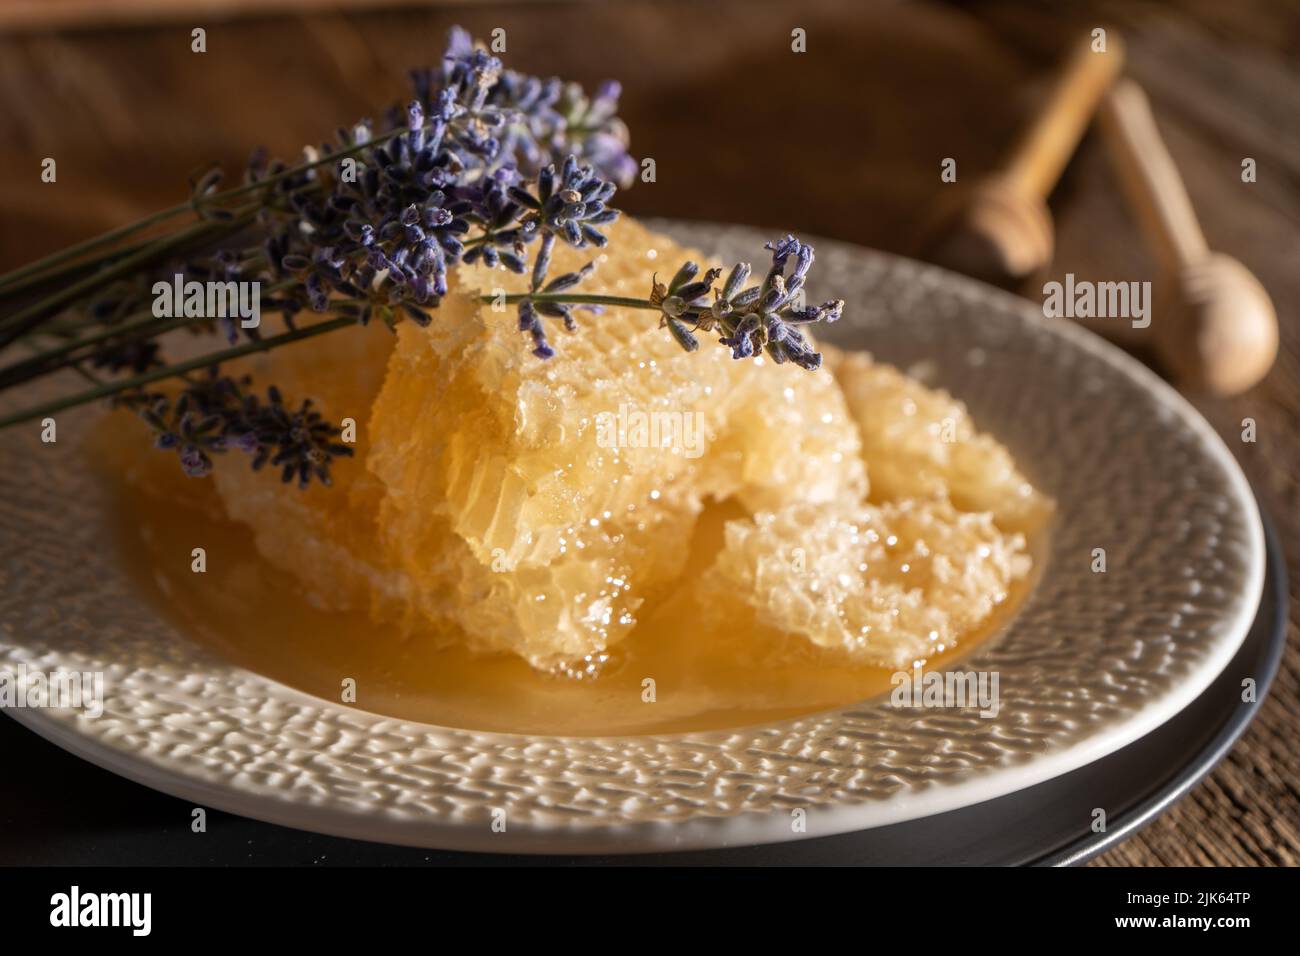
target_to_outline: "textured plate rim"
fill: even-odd
[[[1213,734],[1174,776],[1153,789],[1142,800],[1113,817],[1107,830],[1102,834],[1093,833],[1044,854],[1026,865],[1048,867],[1081,866],[1137,834],[1189,793],[1223,761],[1259,715],[1280,669],[1287,642],[1289,595],[1289,576],[1284,552],[1274,523],[1261,508],[1261,521],[1264,528],[1266,555],[1275,577],[1272,589],[1272,614],[1267,623],[1268,636],[1263,644],[1258,675],[1258,691],[1255,699],[1236,708],[1228,719],[1216,726]],[[1267,595],[1261,595],[1260,612],[1265,609]]]

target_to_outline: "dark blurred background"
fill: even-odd
[[[939,193],[939,160],[958,156],[963,180],[994,168],[1067,45],[1099,24],[1121,32],[1128,47],[1128,73],[1145,85],[1211,245],[1242,260],[1270,291],[1282,325],[1282,352],[1269,378],[1239,399],[1193,398],[1238,455],[1292,551],[1300,536],[1300,135],[1300,3],[1283,0],[1151,2],[850,2],[831,0],[413,3],[210,0],[197,10],[178,0],[0,0],[0,271],[184,198],[188,173],[214,160],[237,172],[256,144],[286,158],[356,117],[373,116],[404,96],[407,68],[437,61],[448,26],[458,22],[480,38],[505,27],[509,67],[593,83],[611,77],[621,79],[634,156],[655,158],[658,179],[621,194],[619,205],[632,214],[731,221],[829,236],[906,254]],[[1300,861],[1299,653],[1293,639],[1281,674],[1261,717],[1218,771],[1155,825],[1099,860],[1101,864],[1295,864]],[[1088,135],[1051,199],[1058,248],[1048,275],[1119,280],[1151,278],[1155,265],[1126,211],[1096,135]],[[39,791],[13,772],[0,784],[0,828],[25,826],[23,803]],[[1258,421],[1259,443],[1245,446],[1237,438],[1244,416]],[[1259,182],[1243,187],[1239,171],[1244,157],[1257,159]],[[57,184],[39,182],[42,158],[58,160]],[[790,30],[806,29],[808,53],[791,54]],[[191,53],[190,30],[207,30],[207,53]],[[77,774],[78,761],[50,757],[55,773]],[[24,737],[25,753],[50,749]],[[1041,276],[1025,290],[1040,299]]]

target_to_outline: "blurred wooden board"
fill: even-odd
[[[209,21],[245,16],[265,16],[316,13],[346,9],[360,11],[408,6],[428,7],[439,3],[450,4],[457,0],[0,0],[0,32],[53,29],[83,29],[94,27],[181,21],[196,26],[206,26]],[[519,3],[533,0],[514,0]]]
[[[608,76],[622,79],[635,155],[656,158],[659,181],[635,186],[618,203],[632,213],[732,221],[821,234],[904,252],[918,217],[936,196],[940,160],[957,156],[963,178],[991,167],[1023,115],[1034,84],[1070,36],[1105,22],[1125,29],[1131,73],[1149,88],[1164,136],[1188,183],[1210,243],[1246,262],[1272,294],[1282,325],[1282,355],[1269,379],[1239,400],[1198,403],[1257,484],[1288,548],[1292,588],[1300,583],[1300,340],[1300,7],[1261,0],[1227,5],[1211,0],[1165,4],[1092,0],[1067,6],[1012,2],[864,4],[730,0],[707,4],[629,0],[623,3],[475,5],[286,14],[209,23],[207,54],[191,54],[188,19],[103,31],[32,31],[0,37],[0,269],[183,198],[188,171],[216,159],[237,171],[254,144],[288,157],[338,125],[403,97],[405,69],[437,60],[447,26],[458,21],[482,36],[504,26],[510,65],[593,83]],[[1147,864],[1300,864],[1300,650],[1293,641],[1270,701],[1228,761],[1169,814],[1099,862]],[[1096,137],[1089,136],[1052,199],[1059,248],[1050,275],[1113,280],[1152,278],[1154,267],[1119,198]],[[1242,184],[1239,165],[1246,155],[1259,162],[1259,182]],[[58,158],[58,184],[39,183],[40,160]],[[790,29],[808,31],[808,54],[790,52]],[[1241,420],[1258,421],[1258,443],[1240,442]]]

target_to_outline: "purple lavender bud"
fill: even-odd
[[[581,283],[584,277],[583,274],[576,272],[567,273],[555,278],[545,286],[545,293],[551,293],[560,292],[574,287]]]
[[[432,321],[432,316],[426,311],[410,303],[403,303],[403,308],[410,317],[421,327],[428,327]]]
[[[518,326],[520,331],[531,332],[540,327],[540,322],[534,306],[532,302],[528,300],[524,300],[519,303],[518,318]]]
[[[687,303],[694,304],[699,300],[707,296],[720,273],[719,269],[710,269],[701,280],[687,283],[676,290],[676,294]]]
[[[792,235],[788,234],[783,238],[765,243],[765,248],[772,251],[774,268],[783,269],[786,261],[790,255],[799,253],[801,243]]]
[[[769,316],[765,324],[765,330],[768,342],[785,343],[792,341],[789,328],[777,318]]]
[[[305,287],[311,307],[315,312],[324,312],[328,310],[329,295],[324,286],[323,281],[317,273],[311,273],[305,281]]]
[[[426,208],[423,217],[423,221],[425,226],[432,229],[446,226],[452,223],[454,218],[451,212],[444,208],[434,208],[430,209]]]
[[[728,345],[732,346],[732,357],[736,360],[752,357],[754,353],[754,348],[752,340],[747,336],[734,336],[729,340],[722,340],[724,345]]]
[[[791,360],[796,364],[808,371],[816,371],[821,367],[822,361],[822,357],[821,353],[809,351],[802,351],[790,356]]]
[[[206,477],[212,471],[212,462],[204,452],[195,445],[187,445],[182,450],[179,457],[183,471],[188,477]]]
[[[532,286],[533,290],[540,288],[549,268],[554,246],[554,236],[548,233],[543,238],[535,260],[532,278]]]
[[[444,61],[462,60],[474,52],[472,36],[463,28],[458,25],[454,25],[449,29],[447,43],[444,54]]]
[[[666,319],[667,325],[672,336],[683,349],[688,352],[693,352],[697,350],[699,345],[698,339],[690,332],[682,322],[676,319]]]
[[[698,264],[692,261],[686,261],[677,271],[668,286],[668,294],[675,294],[679,288],[693,280],[699,272],[699,268]]]
[[[786,300],[785,282],[779,273],[772,277],[767,291],[763,294],[760,305],[760,310],[766,312],[776,309]]]
[[[801,244],[797,254],[797,260],[795,268],[792,274],[792,281],[797,279],[801,285],[814,261],[814,251],[812,246],[807,244]]]
[[[541,208],[541,203],[526,190],[518,186],[511,186],[508,191],[509,195],[516,201],[527,208],[536,210]]]
[[[734,299],[750,275],[751,267],[748,263],[737,263],[730,272],[724,286],[722,293],[722,298],[729,301]]]
[[[584,240],[589,244],[598,248],[602,248],[607,245],[608,241],[607,237],[595,229],[588,225],[584,224],[581,228],[581,233]]]
[[[462,254],[464,250],[464,246],[462,242],[453,235],[446,232],[439,232],[437,235],[439,252],[436,254],[441,257],[443,253],[457,260]]]
[[[621,95],[622,89],[621,85],[618,80],[609,79],[601,82],[597,87],[594,97],[593,102],[607,102],[616,105]]]
[[[432,116],[443,123],[451,122],[462,110],[456,102],[455,90],[443,89],[438,92],[436,101],[433,105]]]

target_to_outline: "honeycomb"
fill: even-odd
[[[1028,483],[1005,448],[976,430],[964,405],[864,356],[827,349],[827,368],[818,374],[761,360],[737,362],[711,342],[684,353],[649,311],[609,308],[599,314],[578,312],[578,331],[550,330],[557,355],[544,361],[532,356],[513,307],[497,308],[480,298],[524,290],[526,278],[476,264],[454,269],[451,290],[427,328],[405,322],[394,336],[381,326],[337,333],[254,357],[229,370],[278,384],[291,403],[310,396],[330,419],[357,421],[356,457],[336,462],[333,487],[302,490],[249,470],[241,452],[217,457],[213,503],[251,530],[262,557],[299,577],[309,601],[320,608],[367,612],[377,623],[398,623],[414,639],[518,655],[537,668],[594,677],[618,644],[669,599],[698,607],[701,636],[752,632],[756,659],[823,652],[894,668],[950,649],[986,626],[1031,565],[1026,542],[1051,507]],[[556,249],[551,276],[596,262],[582,291],[644,297],[657,270],[668,276],[687,258],[708,261],[625,217],[611,226],[609,251]],[[689,546],[703,512],[724,504],[730,516],[713,553],[693,556]],[[183,493],[146,468],[143,479],[170,495]]]
[[[479,649],[513,651],[540,668],[575,661],[590,665],[632,630],[644,605],[660,598],[684,572],[687,542],[705,501],[734,498],[752,509],[781,507],[793,501],[827,501],[866,490],[857,430],[831,377],[768,362],[735,362],[725,349],[706,344],[687,354],[660,328],[653,312],[612,308],[598,315],[580,315],[577,333],[553,332],[557,356],[543,362],[530,354],[513,310],[484,305],[470,317],[401,328],[386,380],[374,406],[368,467],[386,488],[377,519],[385,562],[405,574],[420,614],[430,622],[453,621]],[[583,288],[614,295],[647,296],[656,267],[671,271],[692,254],[625,218],[610,228],[611,248],[636,252],[595,255],[597,268]],[[457,288],[490,296],[522,289],[524,278],[477,266],[459,270]],[[557,248],[550,274],[578,269],[593,253]],[[659,424],[658,432],[636,428],[637,414]]]
[[[1051,507],[1018,469],[1009,451],[991,436],[977,432],[965,405],[944,391],[928,387],[862,352],[846,352],[824,347],[826,365],[838,381],[860,431],[871,484],[871,501],[880,503],[910,498],[940,499],[947,497],[959,511],[991,513],[1000,529],[1029,532],[1041,525]]]
[[[699,596],[707,618],[733,627],[802,635],[815,644],[858,662],[896,669],[948,652],[989,621],[1007,599],[1013,583],[1027,576],[1031,566],[1023,535],[1002,533],[988,513],[963,513],[942,497],[931,499],[905,499],[876,506],[843,500],[820,504],[800,504],[726,523],[725,544],[710,570],[708,591]]]

